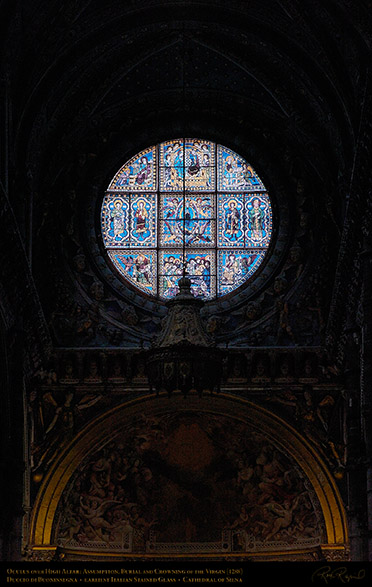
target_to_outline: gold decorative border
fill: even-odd
[[[102,415],[86,426],[64,450],[56,460],[43,482],[36,499],[31,518],[29,544],[38,547],[53,545],[53,524],[58,504],[62,494],[73,474],[80,464],[89,454],[103,446],[120,432],[129,419],[140,412],[158,415],[171,411],[192,411],[222,414],[247,423],[254,429],[262,433],[296,461],[310,482],[318,498],[324,518],[327,542],[321,548],[343,549],[348,542],[346,516],[341,497],[334,479],[314,447],[292,427],[271,412],[244,399],[227,394],[199,397],[190,396],[186,399],[176,393],[170,398],[151,394],[135,399],[116,407]]]

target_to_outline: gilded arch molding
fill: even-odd
[[[93,421],[81,431],[59,457],[42,483],[34,505],[30,526],[29,543],[29,551],[34,554],[51,553],[57,549],[56,530],[56,518],[59,504],[63,493],[72,481],[74,475],[82,462],[104,447],[109,441],[117,437],[132,419],[143,413],[160,418],[169,413],[183,415],[193,413],[199,416],[231,418],[263,436],[280,451],[294,461],[315,494],[319,503],[324,525],[324,539],[318,550],[321,554],[319,558],[335,558],[346,559],[348,539],[345,513],[340,494],[334,480],[322,459],[311,444],[292,427],[265,409],[243,399],[224,394],[200,398],[191,396],[186,399],[179,395],[169,398],[148,395],[128,402],[115,408]],[[84,557],[101,559],[106,556],[112,560],[115,556],[135,558],[135,553],[107,553],[98,551],[85,552]],[[250,558],[264,559],[266,553],[249,552]],[[278,552],[270,552],[271,560],[281,556],[280,547]],[[296,548],[292,554],[301,560],[301,549]],[[161,557],[161,553],[154,554],[148,553],[148,558]],[[177,557],[177,553],[168,553],[168,558]],[[306,560],[306,549],[302,549],[304,560]],[[247,553],[239,553],[239,556],[247,556]],[[191,556],[184,553],[183,557]],[[288,552],[283,555],[288,558]],[[224,553],[224,558],[230,554]]]

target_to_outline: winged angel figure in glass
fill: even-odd
[[[257,274],[269,249],[272,235],[272,214],[271,201],[263,183],[251,166],[245,159],[230,149],[207,140],[194,138],[183,138],[163,142],[141,151],[120,168],[108,186],[101,208],[101,223],[104,246],[111,265],[127,285],[145,293],[166,300],[177,294],[179,280],[184,274],[190,278],[193,295],[207,300],[226,295],[247,283]]]

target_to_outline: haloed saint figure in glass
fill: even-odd
[[[114,236],[117,237],[121,235],[124,231],[124,212],[122,208],[122,200],[115,200],[113,209],[111,212],[112,224]]]
[[[136,225],[136,229],[138,233],[141,233],[146,232],[147,228],[147,221],[148,215],[147,211],[145,207],[145,203],[142,199],[138,202],[138,206],[135,212]]]
[[[259,269],[268,250],[272,233],[272,212],[270,198],[261,180],[247,161],[230,149],[206,140],[185,138],[167,141],[146,149],[133,157],[118,171],[108,187],[101,207],[101,223],[104,246],[111,264],[126,284],[152,296],[167,300],[178,293],[178,280],[185,274],[190,278],[192,295],[206,300],[223,296],[238,288],[252,278]]]
[[[252,227],[253,237],[254,239],[259,240],[261,239],[262,235],[264,216],[263,210],[261,209],[259,200],[254,198],[252,208],[249,214]]]
[[[236,206],[236,201],[232,199],[229,203],[229,207],[226,213],[226,234],[230,236],[232,240],[237,238],[238,231],[240,230],[240,217],[241,219],[240,213]]]

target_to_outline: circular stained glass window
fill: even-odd
[[[104,197],[101,212],[101,223],[104,246],[112,265],[124,280],[143,292],[164,299],[172,298],[178,291],[178,281],[184,274],[190,279],[192,294],[207,300],[226,295],[251,279],[262,263],[268,249],[272,233],[272,210],[269,196],[262,182],[248,162],[232,150],[210,141],[198,139],[179,139],[161,143],[142,151],[122,166],[110,183]]]

